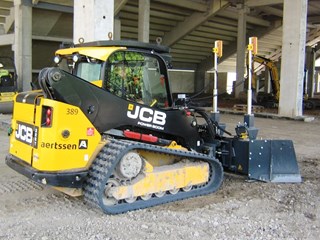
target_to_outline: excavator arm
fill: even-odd
[[[280,82],[278,70],[274,62],[271,60],[267,58],[265,58],[261,56],[256,55],[255,57],[254,55],[254,62],[259,63],[263,65],[268,69],[272,86],[272,92],[276,101],[279,102],[280,92]]]

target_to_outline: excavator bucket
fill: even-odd
[[[235,162],[237,171],[248,175],[249,178],[261,181],[281,183],[297,183],[301,182],[301,177],[294,149],[293,142],[290,140],[252,140],[248,141],[238,141],[234,142],[235,156]]]

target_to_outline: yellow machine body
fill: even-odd
[[[66,56],[70,55],[79,54],[83,55],[97,59],[104,61],[114,52],[121,49],[126,49],[126,47],[77,47],[73,48],[69,48],[61,49],[57,50],[55,54],[57,55]]]
[[[13,101],[13,97],[14,97],[16,93],[14,92],[3,92],[1,93],[0,94],[0,102],[2,102]]]
[[[10,138],[10,153],[27,164],[38,171],[51,172],[60,173],[58,172],[88,170],[93,160],[103,146],[108,145],[108,141],[102,140],[99,133],[85,116],[79,108],[71,105],[45,98],[39,93],[31,92],[29,93],[22,93],[26,99],[32,95],[33,101],[26,102],[15,99],[12,126],[13,133]],[[144,167],[141,176],[134,182],[125,186],[121,186],[114,188],[112,194],[115,199],[124,199],[175,189],[185,188],[196,185],[203,184],[208,181],[209,175],[209,165],[205,162],[194,162],[181,160],[177,161],[173,156],[141,151],[138,153],[144,158]],[[60,187],[55,188],[70,195],[77,196],[82,195],[82,189],[73,189]],[[45,125],[43,114],[45,114],[48,108],[51,112],[51,121],[49,126]],[[187,150],[174,142],[167,146],[170,149]],[[34,115],[29,113],[34,111]],[[47,183],[44,178],[43,183]]]
[[[13,133],[10,139],[10,153],[14,155],[39,171],[66,171],[80,169],[86,169],[90,163],[90,160],[98,145],[101,139],[99,132],[94,128],[90,122],[78,108],[74,106],[44,98],[39,94],[34,100],[34,104],[15,101],[12,124],[12,129]],[[46,126],[42,121],[44,119],[43,114],[45,109],[50,109],[51,113],[51,121],[50,126]],[[34,115],[30,114],[34,111]]]

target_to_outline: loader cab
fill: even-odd
[[[167,64],[163,57],[167,57],[168,51],[156,45],[131,42],[124,42],[108,41],[106,42],[97,42],[89,43],[73,48],[58,50],[54,60],[59,68],[100,87],[123,99],[154,107],[164,108],[172,106],[172,98],[168,81]]]

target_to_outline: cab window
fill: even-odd
[[[75,74],[76,75],[81,78],[85,80],[90,82],[99,80],[100,78],[101,66],[102,65],[98,63],[86,62],[79,62],[77,65],[77,66]]]
[[[61,69],[79,77],[87,81],[91,82],[96,81],[101,79],[101,77],[102,61],[84,56],[79,55],[79,59],[76,63],[72,60],[72,56],[66,57],[62,59],[58,66]]]

